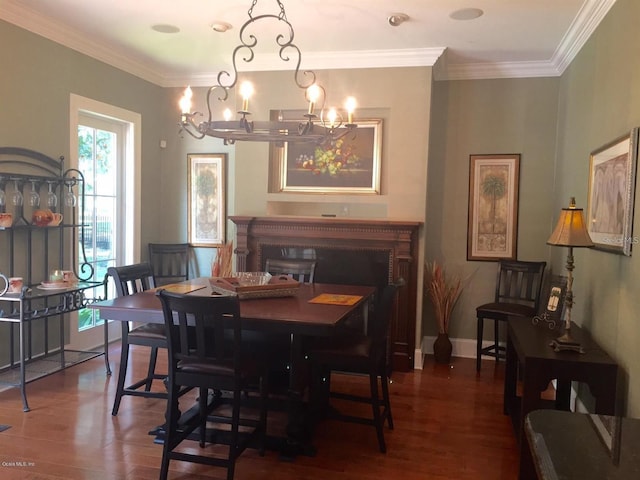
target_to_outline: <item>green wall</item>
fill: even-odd
[[[72,93],[110,104],[121,108],[140,113],[142,117],[142,210],[141,245],[160,238],[161,214],[156,213],[158,207],[164,200],[158,187],[162,182],[159,141],[159,135],[164,129],[163,111],[166,105],[165,94],[162,88],[0,20],[0,63],[3,67],[0,77],[0,145],[24,147],[42,152],[54,158],[64,155],[66,167],[70,165],[69,97]],[[8,346],[5,340],[8,336],[9,326],[4,322],[0,327],[0,365],[6,365],[8,358]],[[34,322],[35,353],[41,343],[39,339],[43,322]],[[0,271],[9,272],[2,253],[7,246],[0,244]],[[50,325],[51,331],[58,331],[55,322]]]
[[[567,207],[570,196],[575,196],[579,207],[586,207],[590,152],[640,126],[640,45],[637,35],[637,20],[640,16],[640,3],[635,0],[618,0],[592,36],[560,78],[457,81],[435,82],[433,91],[428,178],[426,235],[426,258],[439,260],[452,270],[465,276],[467,286],[454,313],[451,334],[462,348],[475,342],[475,307],[493,297],[496,264],[466,261],[466,240],[469,155],[487,153],[521,153],[518,258],[524,260],[545,259],[553,272],[565,274],[566,251],[545,245],[562,207]],[[622,367],[620,396],[622,412],[635,417],[640,416],[640,330],[637,301],[640,296],[640,257],[637,251],[630,257],[594,250],[576,249],[574,253],[576,267],[575,271],[573,320],[592,333],[595,339]],[[423,324],[425,335],[435,335],[430,305],[425,303]],[[634,221],[637,232],[640,219],[640,195],[636,195]],[[581,399],[590,407],[590,397],[585,389],[580,390]],[[484,338],[491,339],[488,327]]]
[[[457,339],[458,354],[475,354],[476,322],[475,307],[493,300],[497,267],[497,262],[467,262],[467,222],[469,183],[469,156],[473,154],[506,154],[517,153],[521,155],[519,193],[517,259],[530,261],[547,260],[548,249],[545,243],[551,231],[553,216],[552,203],[553,197],[556,130],[556,115],[559,86],[558,78],[531,79],[454,81],[435,81],[432,108],[428,178],[426,233],[426,260],[435,260],[448,271],[465,279],[463,292],[454,311],[450,327],[450,335]],[[424,333],[432,337],[437,331],[431,305],[427,300],[424,310]],[[493,338],[493,330],[490,321],[485,329],[487,341]]]
[[[557,186],[554,192],[554,212],[558,212],[566,202],[569,195],[575,195],[579,205],[586,207],[588,188],[589,158],[590,152],[627,133],[634,127],[640,126],[640,44],[637,33],[637,20],[640,16],[640,3],[635,0],[618,0],[561,79],[558,121],[558,160],[556,168]],[[590,331],[605,350],[616,359],[624,371],[621,398],[628,401],[627,412],[630,416],[640,417],[640,322],[638,318],[638,299],[640,295],[640,251],[634,248],[633,256],[628,257],[591,249],[575,251],[575,297],[574,320]],[[640,229],[640,194],[636,186],[636,193],[634,221],[636,240]],[[567,253],[553,248],[553,265],[561,269]]]

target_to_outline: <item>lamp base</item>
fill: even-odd
[[[550,346],[557,352],[564,351],[572,351],[580,353],[586,353],[580,343],[574,340],[571,336],[569,332],[565,332],[564,334],[550,342]]]

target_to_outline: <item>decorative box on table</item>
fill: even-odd
[[[227,295],[232,294],[236,294],[241,299],[281,297],[292,296],[296,295],[299,288],[300,283],[296,280],[284,275],[270,277],[269,281],[261,285],[242,285],[240,277],[213,277],[209,280],[211,288],[214,292]]]

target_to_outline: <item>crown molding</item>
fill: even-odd
[[[0,8],[0,19],[48,39],[59,44],[100,61],[155,84],[160,85],[164,77],[152,66],[132,57],[127,52],[115,50],[113,46],[107,46],[94,41],[78,31],[56,22],[34,10],[9,1]]]
[[[412,49],[333,52],[305,52],[303,68],[318,70],[330,69],[387,68],[432,66],[435,80],[450,80],[539,77],[561,76],[613,5],[616,0],[586,0],[551,58],[545,61],[450,64],[446,61],[446,47]],[[215,82],[218,72],[209,72],[193,75],[175,75],[160,71],[157,66],[131,57],[127,52],[117,51],[111,46],[105,46],[88,38],[79,32],[59,23],[53,22],[36,11],[9,0],[0,8],[0,19],[15,25],[162,87],[174,87],[189,84],[196,86],[208,86]],[[282,70],[282,62],[276,54],[257,56],[246,71],[269,71]]]
[[[304,54],[300,70],[322,70],[372,68],[389,68],[433,66],[438,60],[446,49],[442,47],[434,48],[389,50],[346,51],[334,52],[308,52]],[[168,75],[163,78],[162,87],[182,87],[187,84],[198,87],[210,86],[217,82],[218,72],[206,72],[193,75],[180,75],[172,76]],[[279,71],[286,70],[287,64],[282,62],[281,58],[276,54],[261,54],[260,58],[256,57],[248,64],[241,62],[237,65],[239,71]]]
[[[508,78],[551,77],[561,76],[582,48],[611,8],[617,0],[586,0],[580,9],[550,60],[523,62],[511,62],[447,64],[445,55],[436,65],[434,69],[434,80],[462,80]]]
[[[563,38],[560,42],[551,60],[556,67],[560,75],[564,72],[588,40],[614,4],[617,0],[586,0]]]

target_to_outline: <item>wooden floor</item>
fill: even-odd
[[[400,478],[404,480],[442,480],[517,479],[517,452],[515,439],[509,420],[502,412],[504,365],[486,361],[479,376],[475,370],[475,360],[454,358],[451,366],[436,365],[428,356],[424,369],[408,373],[394,373],[391,391],[395,430],[386,432],[388,454],[379,453],[373,427],[329,421],[320,424],[315,433],[316,457],[299,457],[292,462],[283,461],[273,450],[261,458],[254,449],[245,451],[238,461],[235,479],[240,480],[386,480]],[[118,417],[110,416],[117,376],[106,377],[103,358],[99,357],[28,384],[27,389],[31,411],[23,414],[19,390],[15,388],[0,393],[0,424],[12,426],[0,434],[0,479],[129,480],[157,479],[162,449],[147,432],[163,421],[164,401],[124,396]],[[224,479],[226,473],[219,468],[171,462],[170,478],[185,480]],[[359,377],[336,376],[333,386],[366,392],[369,382]],[[133,362],[139,373],[144,369],[145,348],[133,348]],[[280,428],[284,421],[276,414],[269,417],[271,430]],[[118,353],[117,348],[111,352],[111,367],[117,373]]]

